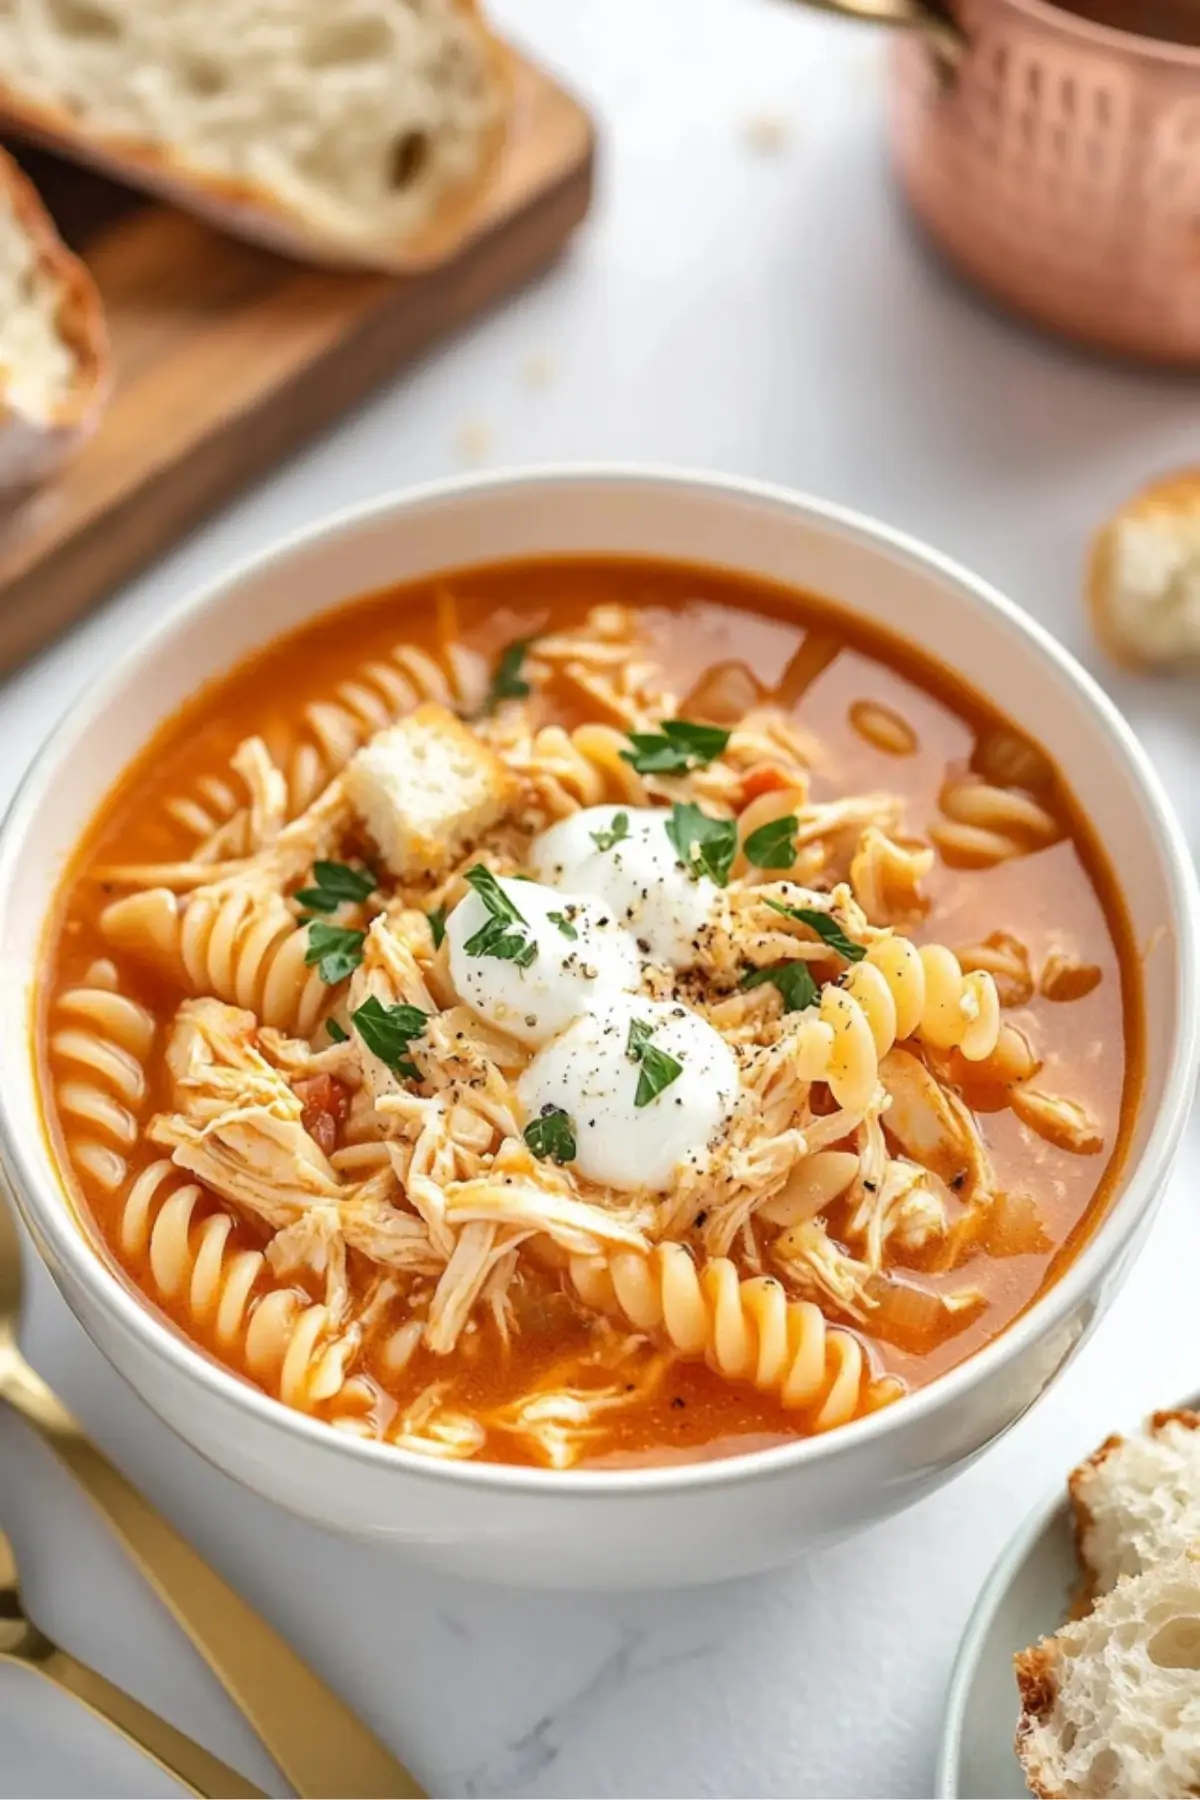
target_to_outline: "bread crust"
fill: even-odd
[[[1139,672],[1157,665],[1142,653],[1137,645],[1115,629],[1110,609],[1117,535],[1122,524],[1143,515],[1154,517],[1167,510],[1200,514],[1200,467],[1171,473],[1148,484],[1127,500],[1095,534],[1090,548],[1085,591],[1088,609],[1097,639],[1110,658],[1120,666]]]
[[[0,125],[39,145],[125,183],[166,198],[231,233],[296,259],[341,268],[374,267],[398,272],[426,267],[446,254],[448,234],[493,177],[507,131],[513,81],[511,51],[486,26],[476,0],[452,0],[475,31],[505,100],[505,116],[486,145],[479,175],[472,183],[443,197],[437,218],[408,241],[376,244],[323,233],[311,220],[281,202],[271,188],[250,178],[221,175],[195,165],[170,147],[116,131],[101,135],[81,128],[75,118],[62,107],[30,100],[0,78]]]
[[[0,188],[19,227],[31,244],[39,271],[58,289],[59,299],[54,324],[75,365],[72,381],[46,421],[34,420],[6,405],[0,381],[0,491],[42,479],[78,448],[99,422],[112,385],[113,363],[103,308],[98,290],[86,266],[63,244],[33,185],[12,159],[0,148]]]
[[[1057,1665],[1059,1652],[1053,1642],[1044,1640],[1014,1656],[1014,1667],[1021,1700],[1021,1712],[1017,1727],[1014,1747],[1028,1786],[1038,1800],[1061,1800],[1061,1790],[1047,1785],[1042,1765],[1033,1758],[1028,1741],[1035,1725],[1043,1723],[1053,1711],[1058,1695]]]

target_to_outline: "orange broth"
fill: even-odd
[[[731,572],[658,562],[589,557],[516,562],[446,573],[343,605],[270,645],[201,690],[164,724],[107,797],[69,864],[49,922],[37,1044],[50,1140],[86,1227],[121,1276],[147,1297],[155,1291],[144,1265],[121,1262],[115,1230],[121,1199],[70,1167],[55,1105],[46,1016],[53,998],[110,951],[97,920],[112,895],[90,872],[103,863],[186,858],[195,839],[169,816],[163,802],[224,770],[237,743],[252,733],[286,746],[308,703],[328,698],[365,663],[408,641],[437,654],[449,594],[461,641],[491,659],[512,640],[581,625],[590,606],[616,601],[638,609],[674,689],[683,696],[711,665],[736,658],[782,703],[802,686],[793,714],[822,746],[813,774],[813,799],[886,788],[905,796],[909,828],[920,832],[935,815],[946,773],[970,764],[982,740],[1007,722],[956,676],[916,650],[821,601]],[[954,1283],[981,1287],[988,1306],[960,1332],[918,1357],[890,1343],[874,1344],[875,1363],[915,1388],[962,1361],[1011,1324],[1063,1271],[1105,1211],[1129,1141],[1141,1080],[1142,1032],[1139,963],[1111,867],[1062,779],[1054,773],[1036,799],[1059,820],[1065,835],[1048,849],[981,869],[954,869],[938,859],[923,886],[932,903],[916,938],[959,946],[1007,929],[1024,942],[1036,967],[1054,942],[1065,938],[1101,975],[1093,991],[1067,1005],[1039,997],[1007,1016],[1028,1030],[1045,1062],[1040,1084],[1084,1102],[1103,1127],[1104,1149],[1095,1155],[1074,1155],[1031,1133],[993,1094],[963,1092],[977,1109],[1002,1192],[1031,1196],[1042,1228],[1043,1247],[1014,1254],[978,1252],[954,1271]],[[609,1466],[729,1454],[785,1440],[805,1428],[774,1399],[696,1365],[677,1363],[653,1396],[619,1412],[593,1464]],[[522,1326],[507,1349],[494,1342],[448,1369],[424,1349],[393,1384],[368,1360],[363,1373],[381,1421],[431,1380],[451,1375],[456,1400],[467,1412],[523,1393],[586,1348],[590,1325],[585,1311],[547,1276],[519,1281],[515,1304]],[[912,754],[894,755],[865,740],[851,718],[866,700],[891,708],[916,736]],[[121,988],[167,1022],[184,990],[118,957]],[[186,1308],[146,1299],[214,1355],[213,1344],[189,1322]],[[512,1439],[495,1437],[484,1452],[493,1461],[527,1461]],[[153,1066],[149,1112],[167,1104],[162,1068]],[[237,1220],[234,1242],[262,1242],[253,1220]],[[162,1153],[139,1143],[130,1162],[133,1173]],[[570,728],[586,715],[565,705],[558,721]]]

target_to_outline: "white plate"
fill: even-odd
[[[1015,1653],[1057,1630],[1065,1620],[1080,1578],[1064,1468],[1061,1487],[1032,1514],[1002,1554],[985,1583],[959,1648],[950,1685],[935,1785],[936,1800],[1028,1800],[1028,1791],[1012,1746],[1019,1709],[1012,1659]],[[1200,1409],[1200,1395],[1194,1394],[1174,1404],[1179,1409]],[[1140,1425],[1125,1431],[1134,1436]]]

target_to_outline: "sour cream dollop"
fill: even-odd
[[[599,898],[612,907],[617,923],[627,928],[653,958],[676,968],[687,968],[695,959],[695,939],[715,913],[721,891],[707,875],[694,879],[684,867],[665,827],[671,816],[669,809],[603,805],[577,811],[538,836],[531,845],[530,864],[539,879]],[[617,828],[614,822],[624,814],[628,830],[607,848],[599,847]]]
[[[680,1003],[651,1001],[628,993],[580,1017],[537,1054],[518,1081],[518,1094],[529,1120],[554,1107],[568,1114],[577,1151],[571,1166],[587,1180],[609,1188],[665,1190],[683,1159],[701,1154],[728,1119],[739,1093],[737,1060],[724,1040],[700,1015]],[[646,1045],[678,1064],[680,1072],[639,1108],[637,1098],[646,1065]],[[640,1060],[633,1053],[639,1040],[643,1046]]]
[[[494,915],[474,889],[451,912],[445,924],[451,977],[458,995],[478,1016],[526,1044],[536,1046],[546,1042],[585,1011],[640,983],[640,962],[634,938],[616,924],[613,909],[597,899],[559,891],[536,882],[500,877],[495,884],[519,916],[504,928],[523,945],[532,945],[536,953],[529,962],[467,951],[466,944],[487,926]]]

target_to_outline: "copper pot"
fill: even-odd
[[[915,215],[954,265],[1000,300],[1056,331],[1105,350],[1166,364],[1200,367],[1200,7],[1197,0],[1150,0],[1138,7],[1091,0],[1086,10],[1103,18],[1136,17],[1140,26],[1189,40],[1177,42],[1133,33],[1038,0],[956,0],[952,10],[931,0],[808,0],[826,9],[900,27],[890,61],[890,123],[894,158]]]

